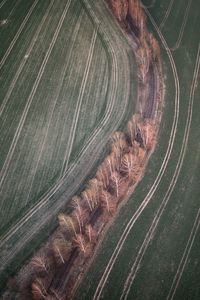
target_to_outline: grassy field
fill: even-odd
[[[85,2],[68,0],[62,1],[51,0],[41,1],[8,0],[0,2],[0,42],[2,46],[0,50],[0,118],[1,139],[0,148],[0,268],[0,288],[5,287],[5,279],[16,271],[19,267],[49,235],[56,225],[56,216],[61,210],[66,209],[71,196],[83,187],[85,179],[92,173],[102,156],[111,133],[118,128],[123,127],[134,111],[136,102],[136,77],[135,61],[129,44],[113,19],[104,17],[101,7],[96,7],[95,14]]]
[[[199,278],[200,274],[199,239],[200,227],[199,181],[200,153],[199,102],[200,88],[199,83],[200,51],[199,28],[200,24],[199,13],[199,4],[195,1],[183,1],[145,0],[144,3],[148,17],[148,27],[158,39],[162,50],[163,73],[166,87],[165,104],[157,147],[147,168],[144,178],[127,204],[123,206],[96,253],[95,257],[76,294],[74,299],[154,299],[165,299],[196,300],[200,298]]]

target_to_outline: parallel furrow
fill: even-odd
[[[86,63],[86,67],[84,73],[80,89],[77,101],[74,115],[68,141],[67,148],[64,158],[64,165],[63,165],[61,173],[65,173],[68,167],[69,157],[70,157],[73,144],[73,142],[76,130],[77,124],[79,117],[80,111],[84,93],[87,80],[89,73],[90,68],[96,40],[98,28],[95,28],[92,38],[92,39],[89,51],[88,58]]]
[[[146,235],[142,245],[139,250],[137,256],[129,274],[125,283],[123,291],[120,299],[127,299],[132,285],[140,266],[141,262],[150,243],[152,239],[164,211],[169,201],[171,195],[176,185],[183,163],[185,155],[187,148],[188,140],[191,126],[193,110],[194,92],[196,87],[199,69],[200,57],[200,47],[198,51],[194,74],[191,88],[189,104],[188,113],[185,130],[181,150],[179,157],[173,177],[165,196],[162,201],[160,206]]]
[[[4,98],[0,107],[0,118],[12,93],[14,88],[15,88],[17,81],[26,63],[26,59],[24,58],[23,58],[18,68],[12,81]],[[39,35],[48,16],[52,6],[55,0],[52,0],[49,5],[43,18],[42,19],[41,23],[40,23],[38,28],[32,39],[29,47],[27,50],[26,55],[28,56],[30,55],[33,48],[37,41]]]
[[[183,273],[189,257],[193,244],[199,228],[200,226],[200,209],[199,209],[192,229],[182,257],[179,265],[177,271],[173,280],[172,287],[171,285],[170,291],[167,297],[167,300],[171,299],[172,300],[173,300],[175,294],[181,279]]]
[[[28,13],[22,23],[20,27],[12,41],[10,45],[6,51],[3,57],[0,62],[0,70],[1,70],[7,59],[15,44],[19,37],[21,33],[25,27],[28,21],[34,10],[34,9],[39,1],[40,0],[35,0],[32,5]]]
[[[171,49],[174,50],[178,49],[180,45],[184,32],[187,21],[188,20],[189,12],[192,2],[192,0],[190,0],[188,3],[184,16],[183,23],[182,23],[178,38],[175,44]]]
[[[161,31],[163,27],[171,11],[174,1],[175,0],[171,0],[168,7],[163,19],[159,27],[159,28]]]
[[[30,94],[28,98],[21,118],[13,139],[2,169],[0,175],[1,180],[0,181],[0,188],[2,185],[5,177],[11,161],[21,132],[24,124],[33,99],[38,87],[43,74],[47,63],[52,51],[55,44],[60,31],[66,15],[70,5],[71,1],[72,0],[69,0],[66,5],[59,22],[49,47],[42,64],[38,73],[37,77]]]
[[[180,89],[178,76],[174,60],[170,50],[167,44],[158,27],[151,16],[146,7],[145,10],[151,21],[153,25],[156,29],[166,51],[168,55],[171,65],[175,82],[175,87],[176,91],[175,98],[175,110],[173,120],[172,128],[169,141],[167,150],[159,172],[156,179],[147,195],[141,204],[128,223],[124,230],[118,243],[114,250],[103,274],[96,289],[93,299],[100,299],[102,292],[114,265],[124,244],[127,237],[133,226],[148,204],[149,203],[158,187],[161,180],[164,174],[170,158],[174,143],[177,129],[179,114],[179,105]]]
[[[0,2],[0,9],[1,9],[8,0],[3,0],[1,4]]]
[[[58,100],[60,91],[63,85],[64,80],[68,66],[76,39],[81,23],[81,21],[83,14],[81,13],[77,21],[73,34],[73,40],[71,44],[70,45],[70,50],[68,56],[68,58],[65,63],[62,73],[60,77],[58,91],[54,101],[53,107],[50,114],[48,123],[45,135],[42,143],[35,167],[34,172],[33,170],[33,175],[29,190],[29,191],[27,194],[27,202],[28,202],[30,194],[34,180],[42,153],[43,152],[46,141],[49,131],[50,126],[52,119],[53,113]]]

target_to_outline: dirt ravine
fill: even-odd
[[[138,81],[137,102],[136,112],[129,121],[125,130],[114,132],[111,138],[110,151],[96,171],[94,178],[90,179],[81,194],[72,197],[72,208],[70,213],[58,215],[59,226],[46,243],[16,277],[9,282],[9,288],[5,295],[16,295],[14,299],[72,299],[75,292],[83,277],[92,262],[104,236],[117,215],[121,207],[130,197],[138,183],[142,178],[151,155],[155,148],[162,113],[163,97],[163,87],[159,45],[153,35],[147,31],[145,14],[139,0],[107,0],[107,4],[127,36],[132,42],[132,49],[136,57]]]

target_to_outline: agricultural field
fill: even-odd
[[[7,277],[15,273],[26,259],[33,253],[57,226],[57,214],[61,211],[68,209],[68,203],[73,195],[84,186],[84,181],[91,176],[106,150],[108,141],[112,132],[119,128],[123,128],[134,111],[137,99],[135,58],[131,49],[130,41],[126,39],[114,18],[109,15],[107,8],[98,0],[94,10],[92,1],[68,0],[61,1],[53,0],[2,0],[0,6],[0,148],[0,289],[5,288],[5,281]]]
[[[200,45],[199,32],[200,24],[199,11],[200,7],[198,2],[193,0],[186,1],[180,0],[144,0],[143,4],[147,15],[149,29],[156,37],[161,47],[161,55],[165,88],[165,100],[161,125],[156,149],[148,165],[145,175],[130,199],[121,209],[105,235],[95,254],[94,258],[75,294],[74,299],[91,299],[95,300],[100,299],[143,299],[162,300],[160,299],[195,300],[200,299],[200,258],[199,254],[200,244],[200,204],[199,200],[200,190],[199,182],[200,156],[199,98],[200,94],[199,76],[200,60]],[[101,1],[92,1],[94,11]]]

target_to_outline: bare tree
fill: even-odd
[[[160,54],[160,47],[157,40],[156,40],[154,36],[150,33],[149,36],[150,45],[152,50],[152,57],[154,61],[155,61],[159,60]]]
[[[137,162],[137,159],[135,155],[131,153],[128,153],[123,156],[122,165],[121,169],[123,173],[127,174],[127,175],[130,179],[132,172],[134,172],[134,169]]]
[[[152,149],[155,144],[156,138],[156,131],[155,124],[150,120],[146,120],[144,127],[144,131],[146,142],[146,150],[148,150]]]
[[[97,180],[101,183],[104,188],[107,188],[109,184],[109,180],[110,178],[108,170],[104,161],[99,167],[97,170],[96,175]]]
[[[94,191],[95,197],[95,204],[98,205],[99,201],[99,192],[102,187],[102,183],[96,178],[91,178],[93,179],[89,180],[88,184],[88,188]]]
[[[132,146],[135,139],[136,133],[136,125],[134,121],[135,120],[130,120],[127,125],[128,136],[131,144]]]
[[[139,114],[135,114],[128,123],[127,126],[127,130],[129,139],[132,146],[134,146],[135,141],[138,129],[138,125],[141,121],[141,116]]]
[[[146,135],[144,129],[144,124],[139,124],[138,122],[137,127],[137,133],[139,134],[141,141],[142,142],[140,142],[143,147],[145,148],[146,146]]]
[[[104,162],[105,162],[106,165],[108,170],[109,178],[110,180],[110,176],[111,178],[113,171],[114,173],[116,169],[117,170],[118,163],[114,154],[112,153],[106,157]]]
[[[105,209],[108,213],[113,214],[116,210],[116,206],[117,208],[116,202],[112,197],[110,193],[104,190],[103,192],[102,190],[101,199],[103,208],[105,208]]]
[[[32,265],[35,271],[40,272],[44,272],[48,273],[49,271],[49,262],[47,257],[42,250],[41,252],[33,257],[31,261],[31,265]]]
[[[145,81],[146,76],[149,70],[149,51],[148,47],[146,43],[142,43],[144,44],[137,50],[137,55],[139,66],[139,73],[138,75],[143,84]]]
[[[72,198],[72,207],[77,210],[78,210],[80,214],[82,210],[81,199],[79,196],[75,196],[73,197]]]
[[[82,197],[86,202],[89,208],[90,212],[91,212],[96,208],[97,204],[95,197],[95,190],[88,188],[87,188],[82,192],[81,196],[82,194]]]
[[[121,1],[111,0],[110,3],[113,11],[118,20],[121,21],[125,20],[127,14],[128,8],[128,1]]]
[[[69,259],[72,249],[72,243],[70,241],[66,241],[63,236],[63,239],[59,238],[54,240],[52,246],[53,253],[57,263],[60,264],[60,263],[64,263]]]
[[[33,297],[35,300],[46,299],[47,295],[47,293],[44,282],[44,279],[40,278],[38,278],[32,283],[31,288],[31,289]]]
[[[88,238],[90,243],[92,243],[92,244],[96,242],[96,239],[97,235],[96,231],[92,226],[91,224],[88,224],[85,229],[85,232]]]
[[[74,240],[75,245],[77,245],[77,246],[80,250],[80,251],[84,253],[84,255],[86,255],[88,248],[88,246],[84,237],[82,234],[78,234],[75,238],[74,236],[73,242]]]
[[[71,234],[76,235],[78,231],[77,224],[72,216],[61,213],[61,214],[58,215],[59,224],[63,230],[68,232],[71,236]]]
[[[72,212],[73,217],[77,220],[79,227],[79,232],[81,232],[85,222],[87,220],[88,216],[88,214],[85,208],[82,206],[85,206],[81,204],[83,204],[83,201],[81,201],[81,198],[77,196],[74,196],[72,199],[72,206],[74,209],[73,214]]]
[[[124,132],[117,131],[113,133],[112,138],[113,145],[116,145],[122,152],[127,148],[127,144],[126,137],[124,133]]]
[[[64,298],[58,294],[58,292],[54,289],[51,288],[50,291],[52,295],[49,295],[47,299],[48,300],[64,300]]]
[[[139,148],[138,158],[139,160],[140,166],[143,166],[144,162],[144,159],[146,155],[146,150],[140,147]]]
[[[111,178],[111,185],[113,189],[115,192],[117,198],[119,198],[120,193],[120,189],[121,177],[118,172],[114,172]]]
[[[139,152],[140,144],[136,141],[135,140],[131,149],[131,153],[132,153],[137,156],[139,155]]]

